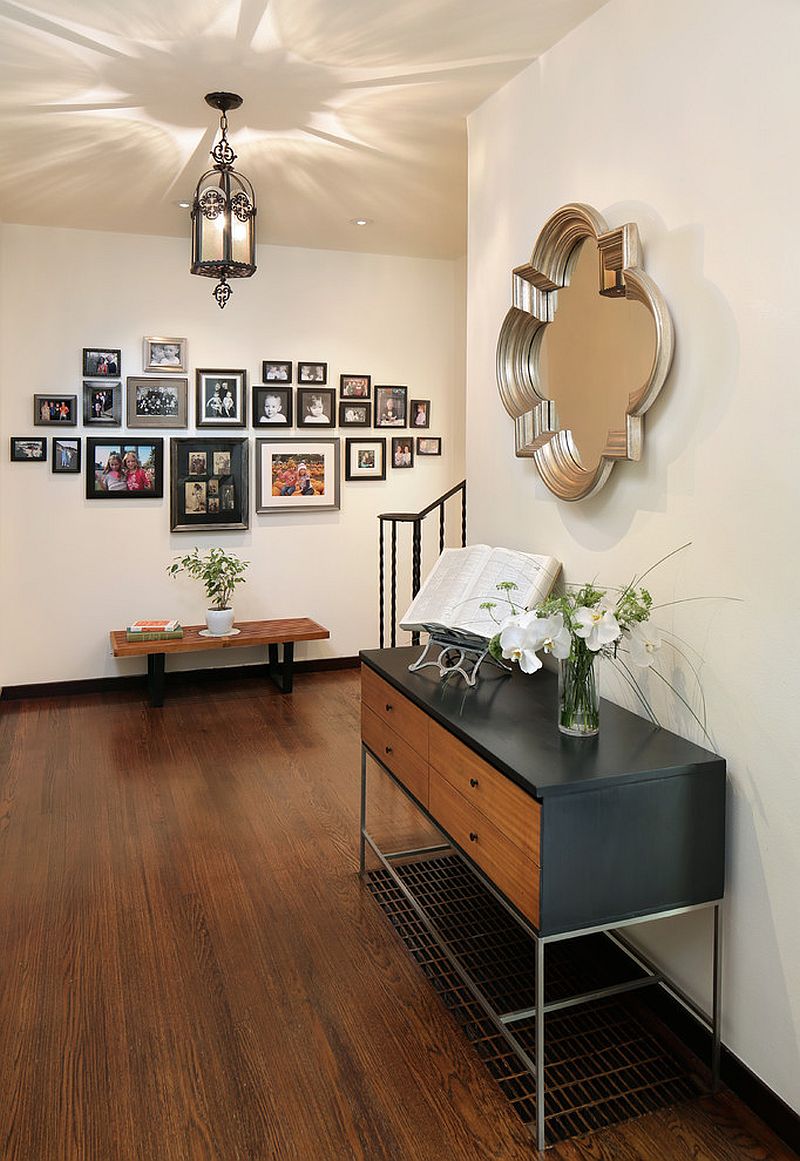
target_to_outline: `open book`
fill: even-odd
[[[399,624],[405,631],[426,631],[432,634],[454,631],[484,640],[491,638],[498,630],[498,625],[512,610],[496,586],[501,581],[513,581],[518,587],[509,595],[517,609],[535,607],[548,596],[560,572],[561,564],[555,558],[482,545],[475,545],[459,549],[445,549]],[[484,601],[496,601],[496,607],[491,611],[479,608]]]

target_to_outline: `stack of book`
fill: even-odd
[[[183,638],[183,629],[178,621],[174,620],[137,620],[126,628],[127,642],[139,642],[163,640],[175,640]]]

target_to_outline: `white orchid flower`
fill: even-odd
[[[654,659],[654,654],[661,646],[661,639],[654,627],[649,621],[635,624],[629,629],[631,661],[635,666],[642,668],[650,667]]]
[[[573,615],[573,619],[576,624],[574,631],[576,636],[585,639],[587,647],[591,652],[597,652],[604,646],[610,644],[619,638],[622,631],[611,605],[601,600],[591,608],[584,606],[578,608]]]
[[[517,662],[523,672],[530,674],[535,672],[542,667],[542,662],[536,654],[536,650],[541,647],[538,635],[531,631],[528,625],[521,623],[524,618],[530,619],[528,613],[521,616],[510,617],[504,622],[499,635],[499,641],[503,658]]]
[[[565,659],[569,656],[571,649],[571,633],[569,629],[564,623],[563,614],[558,612],[548,617],[538,619],[537,629],[541,636],[541,643],[540,647],[546,654],[551,654],[558,659]]]

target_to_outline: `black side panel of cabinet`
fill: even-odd
[[[668,909],[711,901],[724,895],[725,783],[724,764],[721,769],[694,772],[598,790],[548,797],[543,805],[541,934],[554,934]]]

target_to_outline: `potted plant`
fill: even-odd
[[[174,577],[183,571],[192,578],[202,581],[209,604],[206,615],[207,631],[214,636],[224,636],[233,633],[234,612],[230,602],[236,585],[245,582],[244,573],[250,562],[241,560],[236,554],[225,552],[222,548],[214,547],[201,554],[196,545],[191,553],[175,560],[168,566],[167,572]]]

